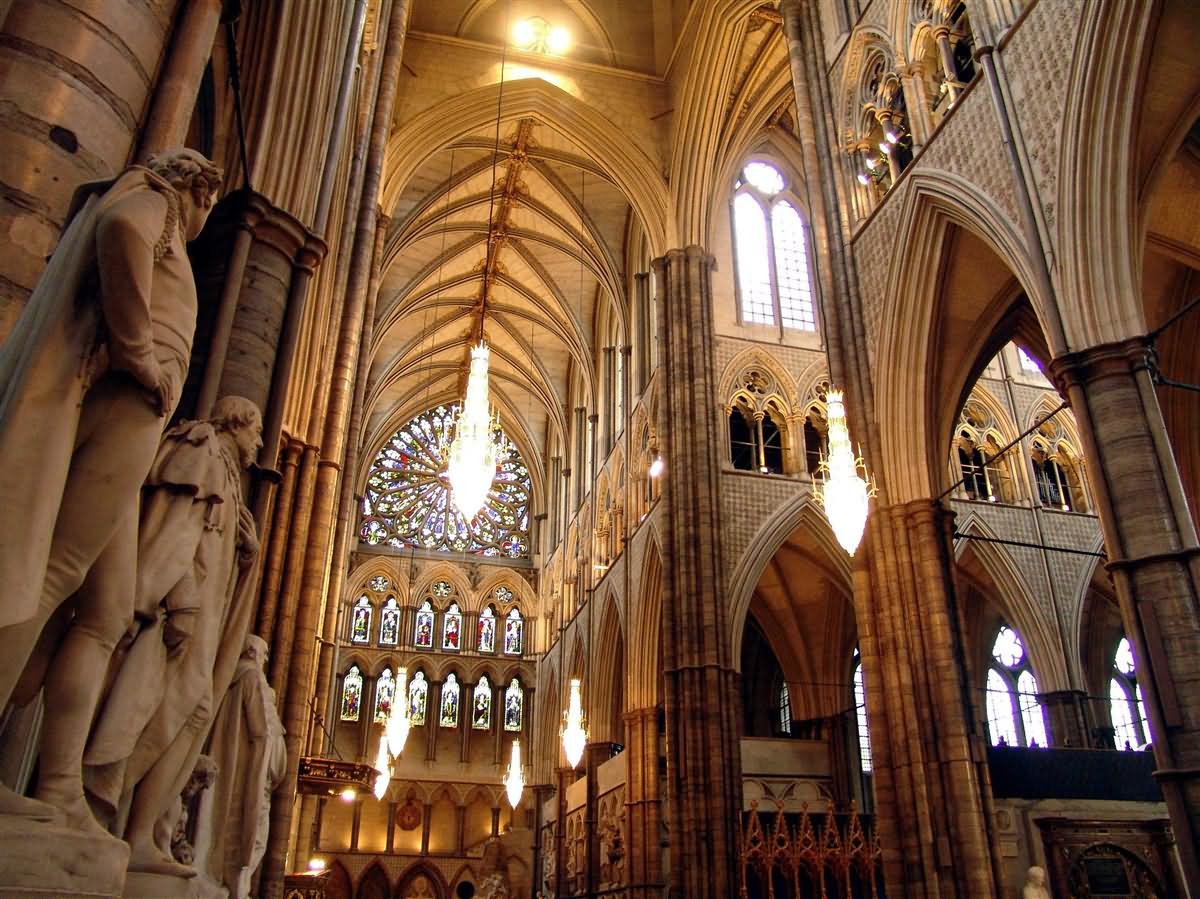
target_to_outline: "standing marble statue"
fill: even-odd
[[[225,695],[213,725],[207,751],[219,767],[211,805],[211,844],[206,875],[226,888],[230,899],[245,899],[249,896],[252,877],[266,851],[272,794],[285,775],[287,758],[283,727],[276,709],[276,698],[263,671],[268,651],[264,639],[250,634],[229,689]]]
[[[243,502],[242,474],[253,462],[261,445],[261,418],[257,406],[242,397],[223,397],[215,403],[211,421],[184,421],[166,433],[145,485],[138,548],[136,614],[144,624],[124,657],[87,744],[84,773],[88,794],[131,846],[129,870],[188,877],[196,871],[173,860],[170,847],[180,793],[190,777],[210,729],[216,706],[232,679],[249,624],[254,578],[246,576],[258,547],[253,518]]]
[[[0,646],[0,710],[8,703],[40,637],[39,663],[26,674],[27,685],[46,688],[38,803],[0,788],[0,813],[64,820],[69,827],[101,834],[87,808],[77,771],[67,771],[62,760],[79,755],[113,649],[131,621],[136,558],[138,496],[165,424],[175,409],[188,366],[197,316],[196,288],[185,244],[201,232],[221,180],[220,170],[194,150],[177,150],[152,157],[145,166],[132,166],[114,181],[85,186],[76,194],[75,214],[0,356],[0,504],[8,513],[0,517]],[[86,581],[107,585],[79,596],[69,627],[55,613]]]

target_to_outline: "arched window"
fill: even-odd
[[[399,628],[400,612],[396,597],[389,595],[384,604],[381,614],[379,641],[380,645],[387,646],[396,646],[399,641]]]
[[[431,603],[427,598],[416,612],[414,632],[414,645],[418,648],[432,648],[433,642],[433,633],[435,614]]]
[[[763,444],[761,469],[765,469],[764,473],[771,473],[782,474],[784,454],[782,432],[769,409],[764,416],[761,424]]]
[[[804,419],[803,433],[805,452],[805,461],[806,469],[810,477],[817,477],[821,463],[827,451],[827,441],[824,433],[814,425],[811,414]]]
[[[396,687],[396,681],[390,668],[385,668],[376,681],[375,692],[375,707],[373,719],[375,723],[385,723],[390,712]]]
[[[340,720],[354,722],[359,720],[361,704],[363,680],[360,670],[356,665],[352,665],[343,678],[342,700],[340,714]]]
[[[734,469],[752,471],[756,469],[757,452],[754,423],[750,413],[739,404],[733,407],[729,415],[730,455]]]
[[[529,508],[532,492],[529,472],[514,444],[505,438],[497,460],[497,471],[483,509],[468,523],[450,500],[446,470],[452,423],[457,406],[439,406],[412,419],[387,442],[373,462],[367,477],[359,539],[372,546],[416,547],[454,553],[463,552],[492,557],[527,558],[529,551]]]
[[[523,703],[524,697],[522,688],[518,678],[514,677],[505,693],[504,730],[510,732],[521,732],[523,717]]]
[[[855,648],[854,661],[853,686],[861,770],[865,775],[873,770],[869,731],[866,709],[864,674],[859,650]]]
[[[789,691],[785,680],[780,686],[778,697],[779,727],[780,733],[790,735],[792,730],[792,720]]]
[[[523,652],[523,619],[518,609],[514,607],[510,610],[505,619],[504,654],[520,656]]]
[[[958,448],[959,463],[963,474],[963,488],[971,500],[996,500],[987,479],[987,461],[966,432],[960,434],[960,444]]]
[[[1117,749],[1136,749],[1150,742],[1151,736],[1140,686],[1137,682],[1136,667],[1131,645],[1126,637],[1122,637],[1117,646],[1114,656],[1109,688],[1110,714],[1115,733]]]
[[[442,646],[443,650],[456,651],[460,649],[462,616],[458,604],[452,602],[447,609],[443,617],[443,633]]]
[[[741,318],[746,323],[771,325],[779,322],[786,328],[815,331],[816,323],[808,256],[808,236],[806,224],[797,208],[781,195],[786,186],[783,175],[777,168],[764,162],[751,162],[744,167],[736,185],[733,203],[733,225],[737,279]]]
[[[987,671],[986,698],[989,733],[992,745],[1046,747],[1047,741],[1043,711],[1037,698],[1038,686],[1020,637],[1012,628],[1002,625],[992,645],[992,664]]]
[[[414,726],[425,725],[428,688],[428,683],[423,672],[417,671],[409,685],[408,693],[410,724]]]
[[[474,688],[471,725],[474,730],[490,730],[491,726],[492,700],[492,689],[487,676],[482,675]]]
[[[441,697],[439,723],[441,727],[453,728],[458,726],[460,690],[456,675],[452,672],[447,677],[441,688]]]
[[[729,418],[730,454],[734,469],[779,474],[784,473],[784,414],[769,402],[761,412],[751,411],[740,398],[732,407]]]
[[[480,613],[478,621],[477,648],[480,653],[493,653],[495,649],[496,623],[494,606],[490,605]]]
[[[365,592],[355,604],[352,614],[350,640],[355,643],[369,643],[370,625],[373,607]]]
[[[1039,498],[1044,505],[1056,507],[1068,512],[1073,509],[1071,482],[1067,472],[1049,453],[1045,446],[1035,441],[1033,448],[1033,466]]]

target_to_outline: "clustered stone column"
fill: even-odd
[[[716,395],[711,275],[713,260],[701,247],[672,250],[653,262],[660,293],[660,360],[664,394],[658,407],[671,417],[659,423],[658,433],[672,472],[664,484],[665,521],[663,551],[663,618],[669,790],[673,809],[671,849],[675,886],[690,899],[735,896],[736,847],[740,825],[740,754],[735,683],[721,565],[719,472],[721,455],[711,400]]]
[[[1149,370],[1149,346],[1140,338],[1078,351],[1055,359],[1049,368],[1056,384],[1072,405],[1089,464],[1089,478],[1101,523],[1111,573],[1125,627],[1140,668],[1150,676],[1140,681],[1151,724],[1157,778],[1167,803],[1185,881],[1200,884],[1197,842],[1200,838],[1200,548]]]

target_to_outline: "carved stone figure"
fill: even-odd
[[[212,785],[218,773],[217,765],[209,756],[200,755],[192,774],[180,795],[178,802],[178,812],[170,843],[173,857],[183,865],[193,865],[195,860],[195,848],[189,836],[189,828],[194,832],[194,823],[191,819],[191,810],[200,794]]]
[[[505,865],[505,854],[502,842],[497,836],[490,837],[484,847],[481,865],[481,878],[477,894],[480,899],[510,899],[512,894]]]
[[[242,471],[252,464],[261,445],[261,417],[256,405],[241,397],[223,397],[214,405],[212,421],[185,421],[166,433],[146,484],[138,546],[137,613],[143,625],[122,661],[87,746],[84,775],[90,799],[109,816],[131,846],[130,870],[177,876],[193,876],[195,870],[177,865],[170,853],[176,799],[188,780],[211,728],[216,705],[232,680],[249,624],[253,579],[245,575],[258,548],[253,519],[242,500]],[[120,823],[126,804],[129,816],[123,828]]]
[[[245,899],[249,894],[252,877],[266,850],[272,793],[285,776],[287,760],[283,726],[276,710],[276,698],[264,672],[268,645],[257,635],[249,635],[231,685],[224,697],[212,729],[208,751],[222,769],[213,792],[211,849],[207,866],[209,878],[225,886],[231,899]]]
[[[1046,872],[1041,866],[1031,866],[1027,872],[1026,881],[1022,890],[1022,899],[1051,899],[1051,894],[1046,885]]]
[[[46,706],[37,797],[54,808],[5,792],[0,793],[0,813],[64,818],[68,826],[102,834],[87,809],[76,766],[112,652],[131,620],[136,558],[139,491],[154,458],[164,424],[174,410],[188,366],[197,314],[197,295],[185,244],[201,232],[222,177],[220,171],[195,150],[166,152],[108,182],[83,186],[76,196],[76,212],[0,357],[0,506],[17,514],[0,515],[0,565],[4,589],[0,605],[0,644],[6,648],[0,671],[0,709],[9,701],[40,637],[38,660],[26,673],[23,700],[44,685]],[[64,602],[84,586],[69,624]]]

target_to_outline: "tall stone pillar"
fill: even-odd
[[[0,31],[0,174],[0,339],[9,333],[57,241],[75,188],[83,182],[114,176],[129,162],[170,34],[177,2],[131,3],[126,0],[94,0],[85,4],[12,0]]]
[[[657,706],[625,712],[626,810],[628,833],[626,877],[629,899],[656,899],[662,895],[660,794],[658,768]]]
[[[1078,423],[1113,580],[1126,632],[1133,646],[1150,725],[1159,782],[1168,808],[1185,881],[1192,895],[1200,895],[1200,591],[1200,548],[1149,370],[1149,347],[1139,338],[1068,354],[1051,362],[1050,371],[1061,392],[1068,398]]]
[[[877,816],[887,889],[906,896],[990,898],[999,894],[997,850],[987,839],[991,801],[982,731],[974,715],[961,636],[962,621],[953,587],[948,540],[949,518],[926,499],[874,510],[870,520],[870,584],[856,576],[856,600],[872,744]]]
[[[1091,715],[1086,691],[1068,689],[1039,694],[1038,698],[1049,719],[1049,738],[1052,746],[1061,747],[1087,748],[1093,746]]]
[[[716,395],[711,285],[712,257],[698,245],[671,251],[653,262],[661,299],[659,306],[663,392],[658,432],[670,473],[664,480],[663,613],[669,794],[672,805],[672,887],[676,894],[694,899],[735,896],[735,860],[740,821],[740,755],[734,670],[731,655],[727,605],[721,568],[719,471],[721,458],[714,400]]]

